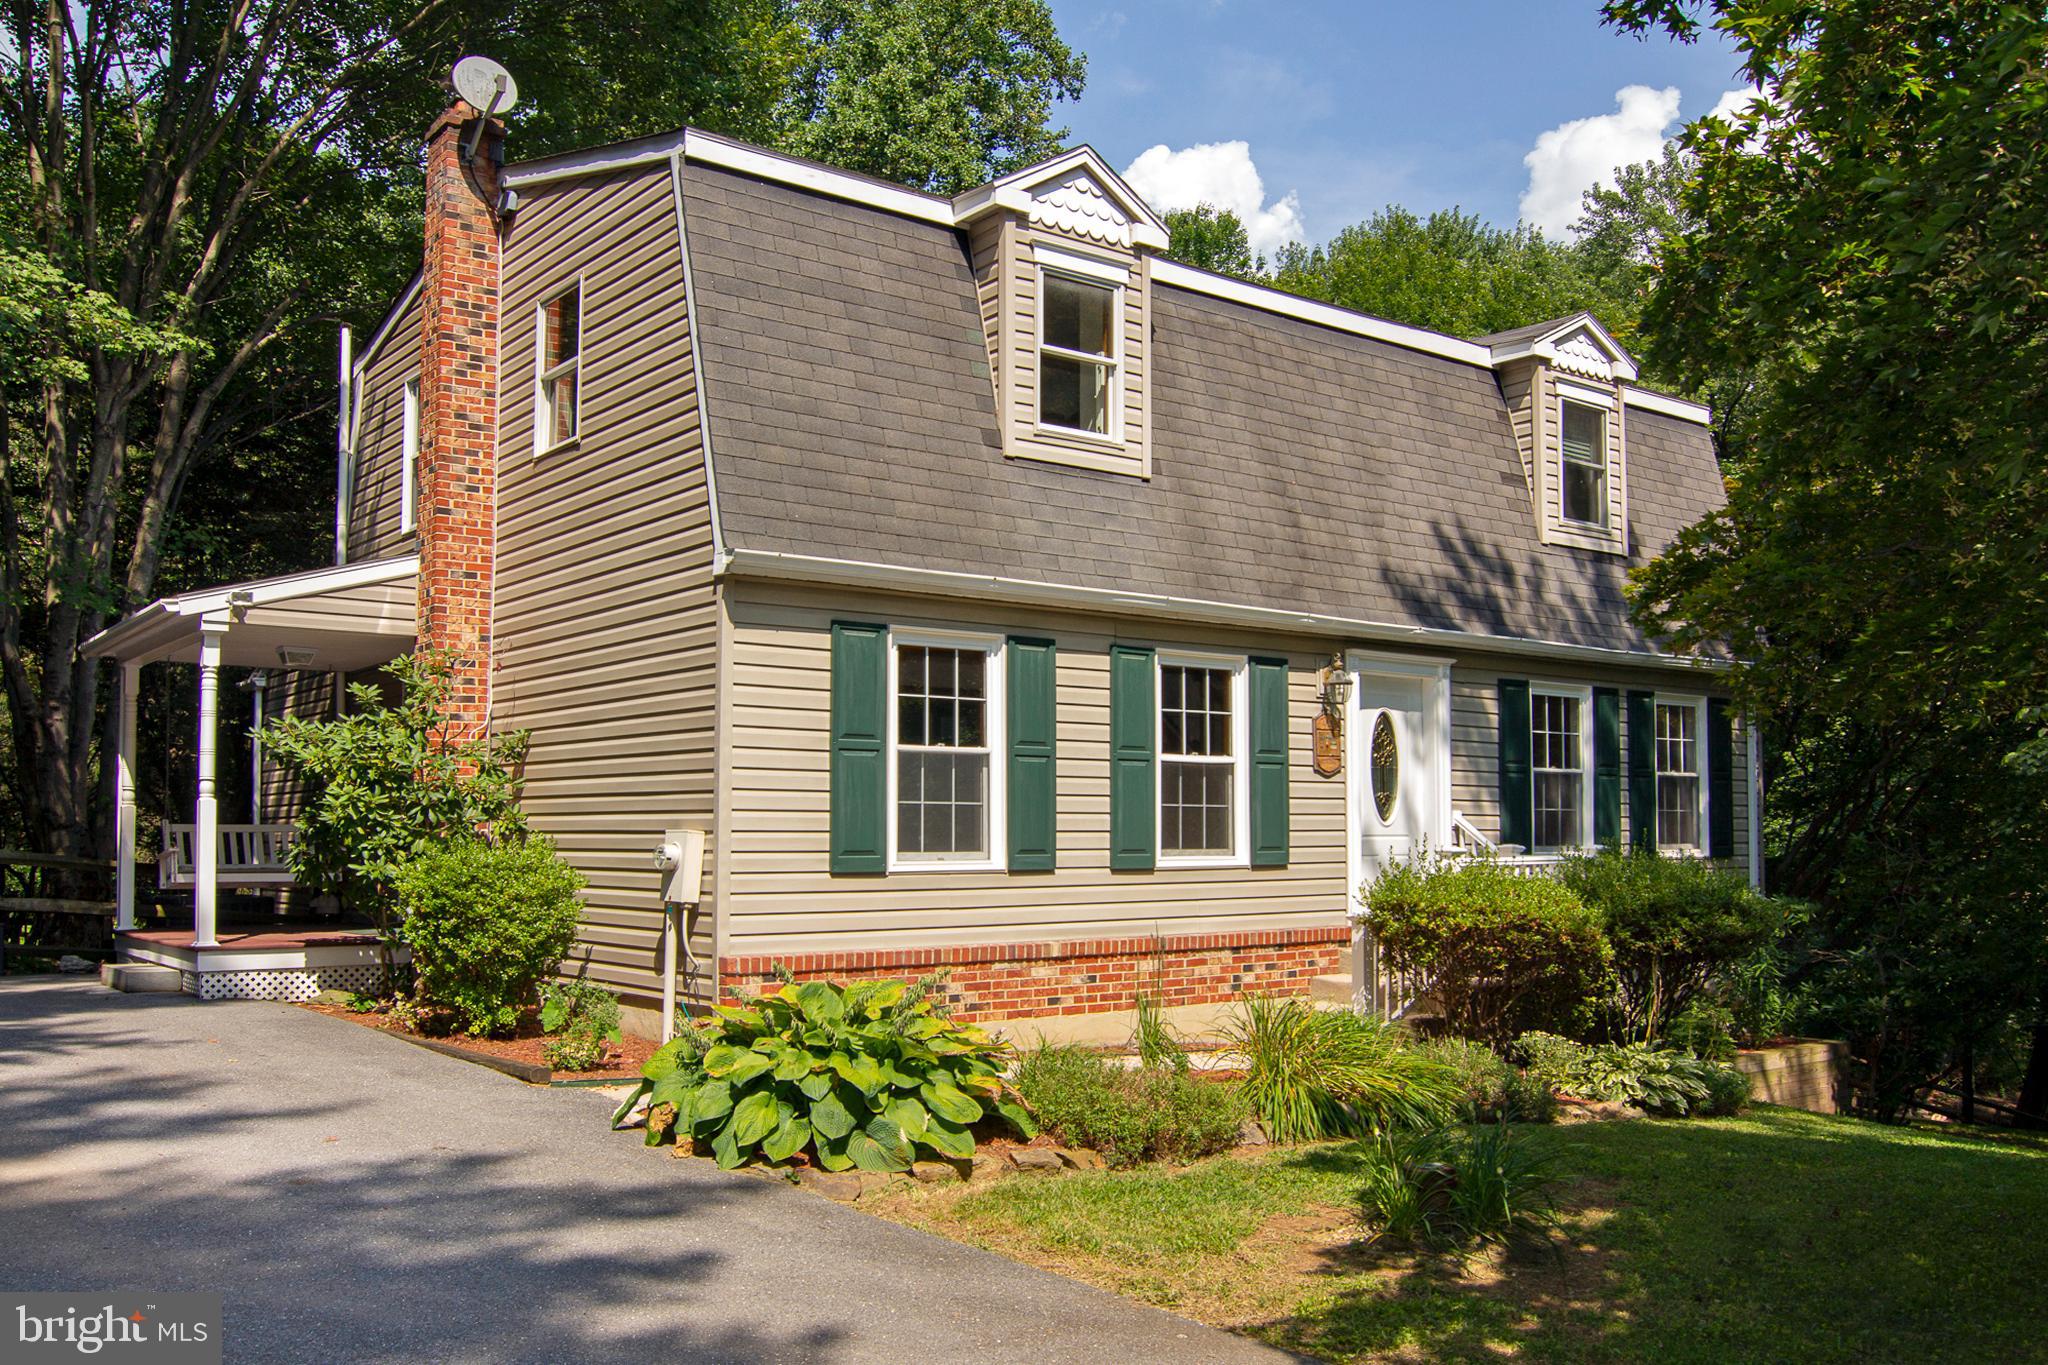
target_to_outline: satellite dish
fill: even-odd
[[[488,57],[472,55],[458,61],[451,72],[451,82],[457,94],[486,117],[506,113],[516,106],[518,95],[516,82],[506,68]]]

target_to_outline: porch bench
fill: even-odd
[[[290,885],[294,879],[286,858],[297,833],[295,824],[236,824],[217,827],[216,878],[221,885]],[[196,824],[166,824],[162,851],[158,863],[158,880],[161,888],[191,888],[196,882],[195,860]]]

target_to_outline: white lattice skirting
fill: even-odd
[[[381,968],[372,963],[328,966],[233,969],[183,973],[185,991],[206,1000],[268,1000],[294,1002],[309,1000],[325,989],[370,991],[381,983]]]

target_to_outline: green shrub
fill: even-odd
[[[1245,1114],[1245,1103],[1237,1086],[1200,1080],[1175,1066],[1128,1068],[1075,1047],[1044,1044],[1024,1057],[1013,1082],[1040,1125],[1066,1145],[1093,1148],[1113,1167],[1128,1167],[1144,1161],[1187,1162],[1234,1146]]]
[[[1164,1019],[1162,1002],[1158,996],[1149,992],[1141,992],[1136,997],[1135,1022],[1133,1042],[1142,1067],[1148,1070],[1164,1068],[1185,1072],[1190,1064],[1184,1046]]]
[[[1727,1103],[1736,1083],[1725,1079],[1732,1074],[1742,1083],[1738,1105],[1747,1097],[1747,1083],[1734,1068],[1677,1051],[1636,1044],[1585,1045],[1538,1032],[1519,1039],[1517,1049],[1531,1073],[1558,1091],[1593,1100],[1627,1102],[1654,1114],[1674,1116],[1718,1112],[1714,1106]]]
[[[1474,1122],[1516,1122],[1547,1123],[1556,1119],[1556,1098],[1540,1080],[1519,1070],[1485,1045],[1466,1039],[1447,1038],[1410,1044],[1412,1052],[1443,1065],[1457,1075],[1466,1097],[1466,1117]]]
[[[549,981],[541,989],[541,1027],[550,1036],[542,1047],[543,1055],[552,1068],[567,1071],[589,1071],[602,1063],[606,1043],[620,1042],[620,1012],[617,998],[602,986],[582,980]]]
[[[1300,1142],[1335,1136],[1357,1136],[1440,1122],[1455,1113],[1464,1095],[1454,1071],[1404,1047],[1398,1027],[1345,1010],[1316,1008],[1304,1000],[1246,996],[1224,1030],[1233,1048],[1247,1059],[1246,1097],[1275,1142]]]
[[[1731,1014],[1733,1035],[1748,1046],[1758,1046],[1791,1033],[1806,1004],[1804,994],[1792,985],[1793,959],[1783,940],[1765,945],[1727,967],[1716,980],[1713,988],[1715,1000]],[[1794,904],[1787,913],[1793,930],[1803,927],[1805,907]]]
[[[1722,1062],[1732,1061],[1738,1050],[1734,1037],[1735,1017],[1726,1007],[1707,999],[1695,999],[1681,1012],[1671,1019],[1664,1031],[1664,1040],[1668,1045],[1706,1060]]]
[[[405,914],[402,931],[412,950],[422,1003],[448,1011],[456,1027],[475,1035],[512,1029],[539,982],[556,969],[575,939],[582,876],[557,857],[550,841],[538,836],[515,842],[455,841],[414,856],[397,875],[399,898]]]
[[[1375,1141],[1360,1193],[1361,1206],[1375,1238],[1437,1246],[1484,1241],[1502,1243],[1546,1232],[1555,1226],[1554,1169],[1548,1149],[1517,1137],[1505,1122],[1454,1129],[1439,1127],[1385,1135]]]
[[[1518,876],[1492,859],[1453,860],[1427,853],[1389,868],[1365,891],[1371,930],[1393,969],[1418,976],[1437,1000],[1451,1032],[1499,1047],[1528,1030],[1567,1028],[1587,1013],[1604,988],[1611,957],[1595,916],[1564,886],[1551,878]]]
[[[937,1011],[930,981],[863,981],[841,987],[825,981],[784,984],[778,991],[716,1012],[660,1048],[643,1068],[643,1082],[613,1116],[619,1127],[643,1097],[647,1100],[647,1145],[684,1137],[708,1146],[721,1167],[735,1167],[755,1156],[779,1163],[806,1151],[826,1170],[905,1171],[920,1150],[955,1160],[972,1156],[976,1142],[971,1127],[994,1112],[1029,1137],[1037,1128],[1002,1077],[1012,1050],[977,1027],[955,1023]]]
[[[1732,1066],[1716,1066],[1709,1071],[1705,1078],[1709,1094],[1694,1112],[1707,1116],[1722,1117],[1735,1115],[1747,1105],[1751,1097],[1751,1077]]]
[[[1609,849],[1566,859],[1558,878],[1594,912],[1612,950],[1620,1028],[1625,1037],[1642,1041],[1657,1037],[1670,1020],[1687,1009],[1725,969],[1773,941],[1786,924],[1786,905],[1754,891],[1743,876],[1692,857],[1663,857],[1652,851]]]

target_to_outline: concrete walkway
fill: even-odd
[[[635,1135],[608,1132],[605,1099],[586,1091],[540,1089],[293,1006],[119,994],[76,980],[0,979],[0,1289],[120,1288],[224,1293],[227,1359],[247,1361],[569,1362],[782,1361],[1222,1362],[1286,1359],[1252,1343],[980,1251],[887,1223],[786,1185],[645,1152]]]

